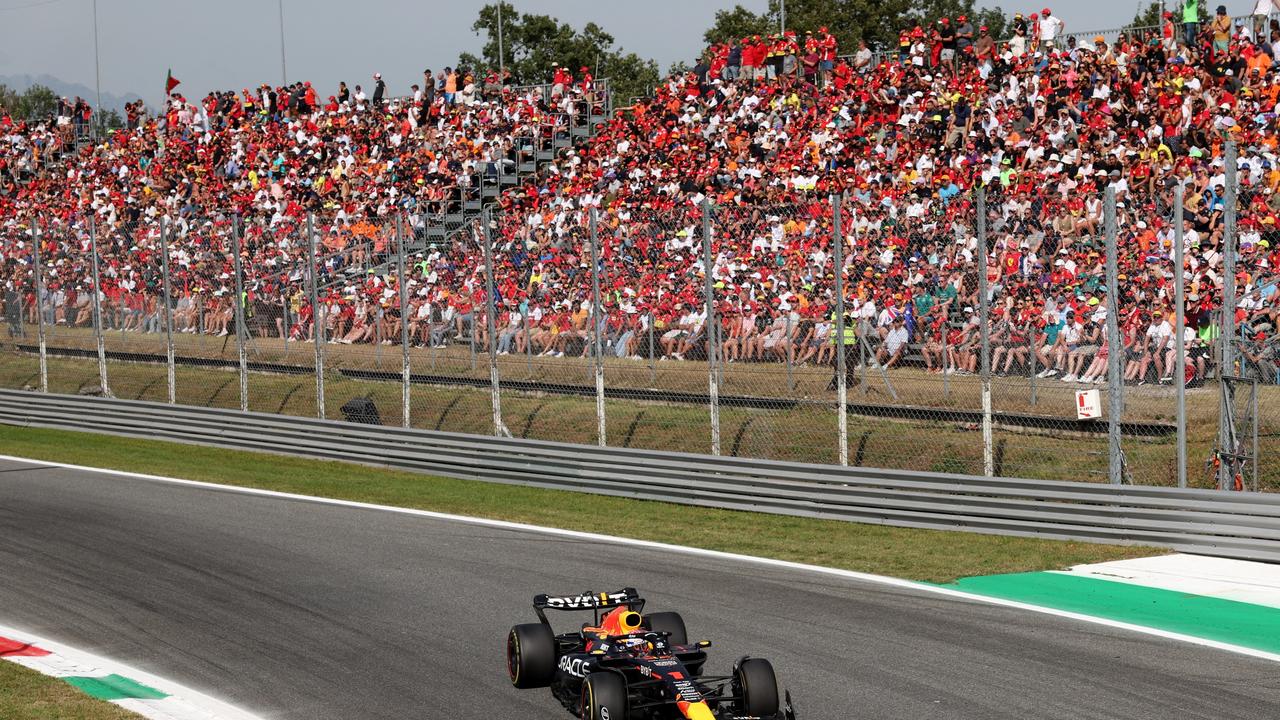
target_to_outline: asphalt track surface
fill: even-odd
[[[802,720],[848,718],[1097,718],[1270,718],[1280,706],[1280,674],[1271,662],[1072,620],[795,570],[427,518],[104,475],[5,460],[0,463],[0,621],[142,668],[275,719],[398,718],[516,720],[570,717],[545,691],[515,691],[505,680],[501,645],[508,625],[531,620],[530,599],[537,592],[567,593],[635,586],[650,598],[649,610],[674,609],[683,612],[692,637],[713,639],[711,672],[726,672],[734,658],[748,653],[769,657],[795,696]]]

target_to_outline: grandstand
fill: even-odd
[[[1170,15],[1162,28],[1104,37],[1065,36],[1039,11],[1015,18],[1012,38],[998,42],[962,17],[904,30],[900,53],[875,58],[864,48],[844,57],[829,33],[756,38],[709,48],[694,71],[667,78],[650,96],[616,109],[605,82],[561,71],[545,86],[519,88],[463,71],[424,79],[427,93],[379,101],[341,88],[325,100],[311,83],[212,93],[197,102],[175,93],[162,111],[95,142],[77,144],[80,120],[0,118],[0,227],[5,277],[25,324],[92,325],[92,246],[99,250],[102,329],[154,334],[162,328],[161,218],[168,233],[176,332],[223,336],[233,318],[237,248],[247,308],[258,336],[312,340],[318,316],[331,342],[399,344],[395,238],[405,237],[411,344],[431,347],[464,342],[503,353],[588,355],[597,327],[611,356],[678,361],[704,357],[708,332],[702,278],[711,273],[716,351],[731,363],[834,364],[833,195],[844,197],[843,277],[850,320],[882,363],[953,375],[975,372],[978,293],[975,187],[987,190],[994,370],[1085,384],[1099,381],[1108,343],[1098,332],[1113,306],[1121,313],[1127,381],[1171,382],[1172,248],[1179,224],[1186,239],[1188,347],[1196,383],[1212,376],[1223,282],[1227,141],[1239,148],[1239,323],[1246,370],[1269,384],[1277,380],[1276,264],[1280,261],[1280,159],[1276,155],[1280,25],[1264,17],[1236,19],[1225,45],[1213,22],[1188,34]],[[1108,298],[1103,283],[1103,192],[1117,193],[1121,297]],[[486,329],[484,234],[476,218],[490,209],[496,338]],[[716,213],[710,267],[703,260],[702,204]],[[585,241],[592,211],[599,213],[600,259],[593,268]],[[32,243],[39,227],[44,293],[36,299]],[[591,278],[603,279],[602,318],[593,323]],[[1185,218],[1173,217],[1173,185],[1185,185]],[[320,309],[310,306],[311,262]]]

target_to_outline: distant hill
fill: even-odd
[[[73,99],[78,95],[92,104],[95,100],[94,88],[79,84],[66,82],[52,76],[43,74],[38,76],[26,75],[0,75],[0,83],[20,92],[34,85],[42,85],[52,90],[55,94]],[[103,109],[116,109],[123,117],[125,104],[140,99],[139,95],[131,93],[121,96],[103,92],[102,97]]]

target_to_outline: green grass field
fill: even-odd
[[[141,716],[110,703],[93,698],[61,680],[46,676],[11,662],[0,661],[0,718],[7,720],[140,720]]]

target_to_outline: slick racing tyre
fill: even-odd
[[[507,638],[506,655],[509,678],[514,687],[522,689],[548,687],[556,675],[556,642],[552,630],[543,623],[519,624],[511,628]]]
[[[681,615],[675,612],[661,612],[645,615],[644,620],[644,627],[653,632],[669,632],[669,642],[673,645],[687,645],[688,643],[686,627]]]
[[[582,683],[580,716],[582,720],[627,720],[628,708],[628,696],[626,680],[621,676],[610,672],[597,672],[589,675]]]
[[[734,672],[733,683],[735,695],[741,697],[737,709],[737,714],[756,717],[773,717],[778,713],[779,699],[775,673],[770,663],[766,660],[758,658],[746,658],[739,662]]]

